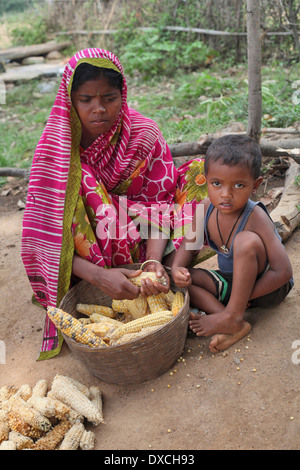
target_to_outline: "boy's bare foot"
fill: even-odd
[[[191,312],[189,324],[190,328],[196,335],[201,336],[211,336],[215,334],[222,333],[226,333],[231,334],[238,333],[243,327],[243,319],[241,315],[238,319],[234,317],[224,310],[224,311],[208,315],[200,315],[199,313],[195,313]]]
[[[244,321],[242,329],[237,332],[238,333],[226,334],[217,334],[212,337],[209,347],[210,351],[215,353],[226,349],[241,339],[250,332],[251,328],[251,326],[248,322]]]

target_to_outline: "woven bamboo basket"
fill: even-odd
[[[171,281],[171,288],[174,292],[181,290],[185,296],[184,308],[168,324],[163,325],[153,332],[141,338],[118,345],[101,348],[93,348],[79,343],[63,334],[65,340],[73,354],[83,363],[92,374],[104,382],[118,384],[126,384],[139,383],[156,378],[171,368],[179,358],[183,351],[187,334],[189,315],[189,295],[187,289],[180,289]],[[96,287],[85,281],[81,281],[65,295],[60,304],[60,308],[77,318],[81,316],[76,310],[77,303],[95,304],[111,306],[112,302],[111,298],[104,294]],[[139,269],[139,263],[125,266],[129,269]],[[169,269],[165,267],[169,274]]]

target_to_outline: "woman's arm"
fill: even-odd
[[[98,266],[87,260],[75,254],[73,260],[72,273],[76,276],[87,281],[96,286],[107,295],[113,299],[132,299],[137,298],[140,292],[140,288],[135,285],[127,278],[134,277],[140,273],[140,270],[136,271],[123,268],[113,268],[109,269]]]

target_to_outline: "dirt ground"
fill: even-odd
[[[186,450],[280,450],[300,450],[300,355],[299,258],[300,230],[296,230],[286,244],[293,266],[296,286],[280,307],[267,310],[256,309],[249,312],[249,320],[252,325],[250,335],[223,353],[212,355],[208,350],[209,338],[199,338],[189,333],[181,360],[171,369],[156,379],[135,385],[120,385],[103,383],[86,370],[65,345],[59,356],[47,361],[36,361],[41,342],[45,314],[39,308],[31,304],[31,290],[20,256],[20,246],[23,211],[3,205],[1,197],[0,224],[0,339],[5,345],[6,353],[0,364],[0,386],[13,384],[17,386],[27,383],[32,386],[42,377],[51,382],[56,373],[68,375],[88,385],[97,384],[103,390],[105,424],[92,428],[96,435],[96,449],[108,451],[119,450],[173,451]],[[206,263],[213,265],[216,261],[212,259]]]

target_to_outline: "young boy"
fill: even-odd
[[[194,252],[188,249],[188,242],[193,241],[187,236],[176,253],[172,267],[172,276],[177,286],[181,287],[188,286],[192,305],[200,310],[199,314],[191,313],[190,329],[199,336],[212,336],[209,349],[213,352],[224,350],[245,336],[251,329],[250,325],[244,318],[244,313],[247,308],[256,306],[265,307],[277,305],[285,298],[293,285],[291,265],[284,247],[266,208],[262,203],[251,201],[250,197],[255,193],[262,181],[260,176],[261,152],[257,143],[247,136],[228,135],[218,139],[210,145],[205,158],[205,172],[209,198],[203,201],[204,207],[204,227],[206,242],[217,252],[219,271],[189,268]],[[195,219],[193,223],[193,232],[203,229],[203,225]]]

